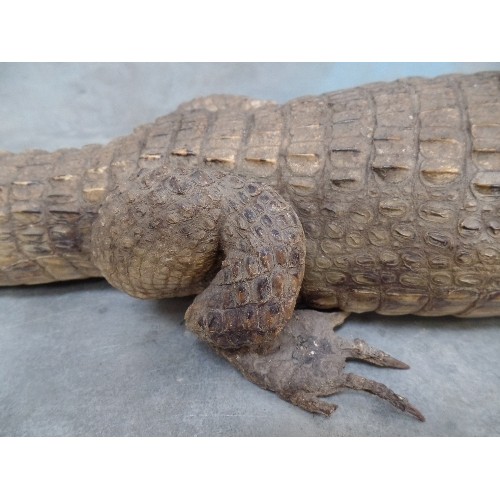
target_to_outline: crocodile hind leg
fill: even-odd
[[[92,240],[94,262],[111,284],[136,297],[153,298],[198,294],[185,316],[187,327],[208,343],[255,383],[276,392],[283,398],[309,411],[330,414],[335,407],[317,398],[332,394],[346,387],[368,391],[386,399],[399,408],[421,418],[420,413],[383,385],[343,373],[346,358],[355,358],[390,367],[403,368],[407,366],[359,341],[350,343],[333,334],[331,318],[338,324],[346,317],[345,312],[334,315],[310,311],[294,311],[305,271],[305,236],[300,222],[292,207],[271,187],[223,172],[182,169],[171,171],[165,169],[141,172],[130,185],[113,191],[103,204],[93,227]]]
[[[249,380],[266,389],[277,393],[280,397],[305,410],[314,413],[329,415],[336,410],[336,405],[321,399],[339,392],[344,389],[351,389],[369,392],[389,402],[398,409],[424,421],[423,415],[405,399],[382,384],[351,373],[343,372],[347,361],[351,359],[362,360],[378,366],[391,368],[406,369],[407,365],[383,352],[373,348],[364,341],[357,339],[352,342],[337,335],[332,328],[341,324],[349,314],[344,312],[328,313],[309,310],[297,310],[272,349],[267,353],[258,353],[247,350],[231,351],[218,349],[218,352],[240,371]]]

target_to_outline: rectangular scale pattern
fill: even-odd
[[[98,275],[90,260],[90,229],[102,200],[115,186],[125,186],[128,179],[142,169],[208,168],[221,169],[272,184],[295,208],[307,238],[306,272],[302,292],[303,299],[318,307],[339,307],[354,311],[376,310],[384,314],[453,314],[475,316],[499,314],[500,295],[500,74],[488,74],[447,76],[430,80],[415,78],[389,83],[379,83],[320,96],[295,99],[284,105],[230,96],[213,96],[182,105],[179,110],[106,145],[52,152],[34,151],[16,155],[0,152],[0,284],[34,283]]]

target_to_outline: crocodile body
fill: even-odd
[[[412,78],[294,100],[283,105],[233,96],[212,96],[187,103],[174,112],[104,146],[93,145],[50,153],[36,150],[20,154],[0,153],[0,285],[6,286],[103,276],[114,286],[140,299],[197,295],[185,314],[186,326],[242,372],[248,379],[307,411],[330,415],[336,406],[321,399],[345,388],[369,391],[423,421],[423,415],[406,400],[380,383],[343,371],[347,359],[360,359],[383,367],[408,368],[403,363],[357,339],[350,343],[331,331],[351,312],[375,311],[382,314],[454,315],[466,317],[500,316],[500,72],[454,75],[432,79]],[[296,310],[297,300],[316,309],[341,309],[336,314]]]
[[[209,172],[220,170],[263,182],[278,191],[295,209],[306,235],[305,271],[300,298],[316,308],[338,308],[353,312],[374,311],[385,314],[488,316],[500,315],[500,77],[497,72],[465,76],[453,75],[430,80],[414,78],[292,100],[283,106],[244,98],[215,96],[184,104],[177,111],[108,144],[53,152],[31,151],[18,155],[3,153],[0,157],[0,285],[32,284],[102,275],[91,259],[91,226],[107,193],[130,182],[129,177],[136,172],[155,169],[202,168]]]

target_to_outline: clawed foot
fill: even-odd
[[[425,420],[424,416],[404,398],[382,384],[355,374],[343,372],[347,361],[353,359],[362,360],[378,366],[402,369],[408,369],[408,365],[398,360],[358,339],[351,341],[341,338],[332,329],[341,324],[347,316],[347,313],[325,313],[309,310],[297,310],[282,333],[277,344],[270,352],[263,354],[243,350],[233,351],[220,350],[220,354],[241,371],[249,380],[266,389],[275,392],[282,398],[310,412],[329,415],[336,410],[336,406],[320,398],[335,394],[346,388],[369,392],[388,401],[397,408],[412,415],[421,421]]]

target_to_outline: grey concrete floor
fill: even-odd
[[[0,436],[129,436],[435,436],[500,436],[500,319],[464,320],[453,318],[382,317],[374,315],[351,316],[340,332],[348,338],[360,337],[412,365],[409,371],[390,371],[352,362],[351,371],[379,380],[410,399],[428,418],[424,424],[402,414],[380,399],[361,393],[345,392],[332,398],[340,407],[331,418],[312,416],[251,384],[185,329],[182,320],[190,299],[147,301],[136,300],[110,287],[102,280],[0,289]],[[432,76],[447,73],[500,69],[499,63],[464,64],[201,64],[0,64],[0,149],[19,151],[28,148],[52,149],[107,141],[172,110],[183,100],[212,93],[235,93],[282,101],[301,95],[319,93],[369,82],[413,75]]]

